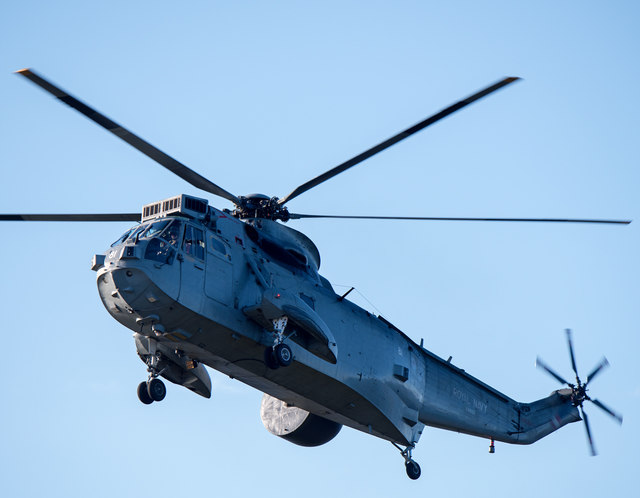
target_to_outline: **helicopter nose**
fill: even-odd
[[[127,302],[125,295],[133,293],[135,289],[132,285],[128,284],[127,279],[133,276],[132,270],[126,269],[111,269],[98,276],[98,288],[100,296],[107,310],[113,315],[124,313],[132,309]]]
[[[98,288],[101,299],[109,312],[115,317],[120,320],[127,316],[135,319],[134,315],[136,315],[142,310],[149,307],[153,302],[153,298],[149,299],[145,299],[145,292],[149,286],[149,278],[140,270],[129,267],[123,268],[113,268],[101,273],[98,277]]]

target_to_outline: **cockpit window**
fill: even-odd
[[[137,228],[133,227],[125,232],[122,236],[113,243],[112,243],[110,247],[113,247],[122,243],[128,238],[132,231],[133,231]]]
[[[152,238],[147,245],[144,256],[147,259],[165,264],[172,264],[175,254],[175,250],[165,241],[160,238]]]
[[[175,256],[182,227],[182,221],[175,219],[165,219],[165,220],[153,222],[140,237],[142,239],[150,239],[146,248],[144,256],[147,259],[159,262],[165,264],[172,264]]]
[[[164,230],[166,226],[170,223],[170,220],[161,220],[163,221],[158,221],[151,223],[145,231],[139,237],[145,239],[147,238],[151,238],[157,235]]]
[[[181,220],[174,219],[170,224],[164,231],[160,237],[165,240],[171,245],[177,247],[179,243],[182,224]]]
[[[139,226],[131,231],[128,236],[126,240],[129,241],[134,240],[135,242],[139,236],[146,228],[149,225],[145,224]]]

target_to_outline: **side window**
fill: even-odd
[[[212,248],[215,251],[221,254],[221,255],[225,255],[226,253],[226,249],[224,243],[222,242],[214,236],[213,235],[209,237],[209,247],[211,252]]]
[[[179,243],[179,238],[181,230],[182,222],[179,220],[173,220],[172,222],[165,230],[160,237],[168,242],[171,246],[177,247]]]
[[[202,230],[189,225],[185,229],[185,233],[183,245],[183,249],[185,253],[198,259],[204,260],[205,247],[204,234]]]

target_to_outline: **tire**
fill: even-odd
[[[145,382],[141,382],[138,386],[137,390],[137,394],[139,399],[143,404],[147,405],[151,404],[154,401],[150,396],[147,389],[147,383]]]
[[[417,480],[420,476],[421,475],[421,471],[420,467],[417,462],[416,462],[412,460],[406,463],[406,472],[409,478],[413,480]]]
[[[274,350],[272,347],[268,347],[265,349],[264,356],[264,361],[268,368],[272,369],[273,370],[278,369],[280,365],[276,359],[274,352]]]
[[[166,394],[166,388],[163,382],[159,378],[154,378],[148,382],[147,387],[147,391],[150,398],[154,401],[161,401],[165,398]]]
[[[290,347],[286,344],[278,344],[274,349],[273,355],[280,366],[285,367],[289,366],[293,360],[293,355]]]

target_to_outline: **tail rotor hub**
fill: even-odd
[[[566,328],[566,333],[572,367],[576,377],[576,384],[570,383],[548,366],[539,358],[537,360],[537,366],[545,371],[559,382],[568,386],[571,391],[571,403],[579,410],[585,425],[586,433],[592,455],[595,456],[596,452],[593,442],[587,415],[583,407],[584,401],[589,401],[618,421],[618,423],[622,423],[622,416],[618,414],[596,399],[591,399],[587,394],[587,386],[596,376],[601,370],[610,365],[605,357],[601,361],[591,372],[588,376],[586,381],[583,385],[578,374],[572,342],[571,330]]]
[[[571,399],[574,406],[578,407],[578,406],[582,407],[584,401],[586,400],[591,401],[587,394],[586,384],[583,385],[579,383],[577,386],[570,385],[572,392]]]

